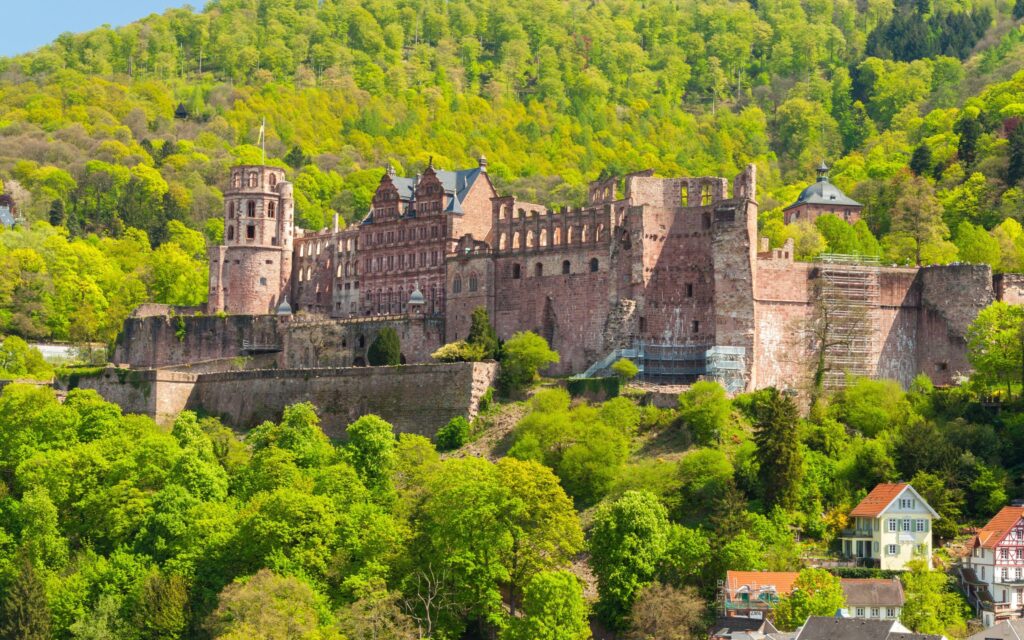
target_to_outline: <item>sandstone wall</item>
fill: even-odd
[[[244,341],[254,344],[269,345],[282,344],[278,317],[269,315],[250,316],[234,315],[224,317],[210,316],[176,316],[162,315],[141,318],[131,317],[124,322],[115,351],[113,361],[136,369],[157,368],[195,362],[232,358],[241,355]]]
[[[287,369],[306,368],[363,366],[367,363],[367,350],[382,329],[387,326],[395,329],[400,341],[402,359],[408,363],[430,362],[430,354],[444,343],[444,324],[440,319],[419,317],[395,316],[377,319],[329,320],[313,320],[293,319],[285,325],[281,333],[283,337],[282,350],[278,358],[278,367]]]
[[[1024,304],[1024,274],[1011,274],[1007,273],[994,275],[994,286],[997,299],[1012,304]]]

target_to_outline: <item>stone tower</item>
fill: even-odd
[[[232,314],[271,314],[285,301],[290,287],[294,230],[294,210],[293,187],[285,178],[284,169],[267,166],[242,165],[232,169],[229,189],[224,192],[224,245],[210,249],[210,285],[207,310],[212,313],[223,311]]]

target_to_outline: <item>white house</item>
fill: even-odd
[[[1002,620],[1021,618],[1024,613],[1024,506],[1006,506],[979,531],[972,541],[970,551],[962,560],[960,575],[961,582],[987,628]]]
[[[846,604],[841,611],[841,616],[852,618],[889,620],[899,619],[905,600],[905,596],[901,582],[898,578],[884,579],[858,579],[842,578],[840,582],[843,590]]]
[[[886,570],[905,570],[908,562],[914,559],[923,559],[931,569],[932,539],[932,521],[939,518],[938,514],[908,483],[878,484],[850,513],[851,527],[842,531],[840,535],[841,551],[844,557],[856,559],[860,562]]]

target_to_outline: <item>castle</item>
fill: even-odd
[[[555,211],[496,192],[482,156],[474,168],[447,172],[430,164],[419,176],[401,178],[389,165],[362,223],[312,232],[295,229],[293,189],[281,169],[265,166],[233,167],[225,194],[224,245],[210,249],[210,288],[206,309],[174,311],[144,306],[126,321],[114,361],[137,369],[194,366],[246,355],[267,358],[280,369],[364,366],[367,348],[381,327],[393,326],[400,335],[404,362],[424,362],[441,345],[467,336],[473,309],[485,307],[501,339],[527,329],[544,336],[562,357],[553,374],[597,374],[621,356],[637,361],[644,381],[683,384],[702,378],[717,379],[733,392],[773,385],[801,392],[807,388],[814,362],[830,387],[840,386],[848,374],[888,377],[907,385],[920,372],[942,385],[967,372],[965,329],[980,310],[994,300],[1021,301],[1024,282],[1018,275],[993,276],[988,266],[887,267],[853,256],[825,256],[817,263],[794,262],[792,244],[772,250],[757,231],[756,169],[752,164],[731,182],[720,177],[660,178],[647,171],[591,183],[585,206]],[[861,208],[830,182],[824,165],[817,180],[786,213],[804,220],[832,211],[853,222]]]

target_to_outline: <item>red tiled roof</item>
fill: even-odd
[[[850,517],[878,517],[882,512],[908,485],[907,483],[883,483],[877,485],[850,513]]]
[[[980,529],[976,537],[977,542],[983,547],[988,548],[995,548],[998,543],[1004,538],[1006,534],[1024,515],[1024,507],[1018,506],[1006,506],[999,511],[985,526]]]
[[[793,584],[799,575],[798,572],[741,571],[727,571],[726,586],[730,596],[734,595],[739,589],[745,586],[756,593],[765,587],[774,587],[778,596],[791,594],[793,588]]]

